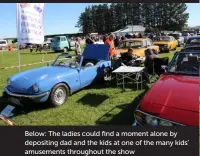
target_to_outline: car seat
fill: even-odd
[[[188,60],[183,62],[178,66],[177,71],[198,71],[199,70],[198,61],[198,57],[195,55],[191,55],[193,56],[188,56]]]
[[[199,70],[198,56],[194,55],[190,56],[188,56],[188,62],[187,71],[194,71],[195,72]]]

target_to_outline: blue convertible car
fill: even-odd
[[[74,92],[79,90],[91,84],[96,80],[98,80],[104,77],[105,71],[111,67],[111,62],[109,58],[109,45],[87,45],[81,57],[77,57],[72,55],[67,54],[63,54],[59,55],[51,66],[42,67],[22,72],[15,75],[7,79],[7,85],[5,89],[4,95],[11,99],[15,104],[24,104],[30,100],[34,102],[40,102],[38,103],[47,102],[55,106],[63,105],[67,100],[69,95]]]

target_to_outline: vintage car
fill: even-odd
[[[159,46],[160,51],[165,51],[170,52],[172,50],[176,50],[176,49],[178,46],[178,42],[174,37],[170,36],[161,36],[154,39],[156,40],[152,43],[155,43],[153,44]]]
[[[161,77],[152,87],[146,94],[143,98],[135,111],[134,115],[135,117],[135,121],[133,125],[138,126],[136,125],[144,126],[142,125],[163,126],[179,126],[177,125],[186,126],[199,126],[199,77],[200,51],[193,51],[195,50],[190,51],[186,50],[188,51],[177,52],[169,65],[166,69],[166,73],[164,73]]]
[[[135,38],[131,39],[128,39],[121,41],[119,46],[118,49],[116,49],[117,54],[123,53],[127,52],[129,48],[132,48],[133,50],[133,52],[136,56],[141,57],[145,57],[145,53],[144,53],[146,49],[151,48],[149,49],[154,49],[159,52],[159,46],[157,46],[153,45],[152,40],[147,38]]]
[[[195,37],[190,37],[187,41],[185,45],[184,49],[200,49],[200,36],[193,36]]]
[[[184,45],[184,38],[181,33],[170,33],[172,34],[168,34],[168,36],[172,36],[178,41],[178,45],[179,47]]]
[[[23,104],[30,100],[34,102],[42,103],[43,102],[48,102],[54,106],[58,106],[63,104],[67,101],[69,94],[73,93],[91,84],[96,80],[104,79],[105,70],[111,67],[111,62],[109,58],[109,45],[87,45],[81,57],[75,57],[71,55],[63,53],[64,54],[59,55],[51,66],[42,67],[22,72],[15,75],[7,79],[7,85],[5,88],[4,96],[7,96],[13,103],[18,104]]]

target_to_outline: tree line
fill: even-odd
[[[113,32],[123,28],[127,25],[141,25],[149,29],[165,30],[174,31],[179,31],[183,30],[186,25],[187,27],[187,23],[189,16],[188,12],[186,14],[187,6],[185,3],[113,3],[111,4],[106,4],[94,5],[86,7],[84,12],[82,12],[80,16],[76,25],[81,31],[85,34],[96,32],[103,34]]]

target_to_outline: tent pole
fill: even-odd
[[[20,43],[18,39],[18,34],[19,36],[18,32],[19,34],[18,30],[19,32],[18,28],[19,30],[18,22],[18,18],[19,10],[18,5],[19,5],[17,2],[17,7],[16,11],[17,11],[16,15],[16,19],[17,33],[17,45],[18,49],[17,47],[18,53],[18,67],[19,73],[21,71],[20,66],[20,52],[19,43]]]

